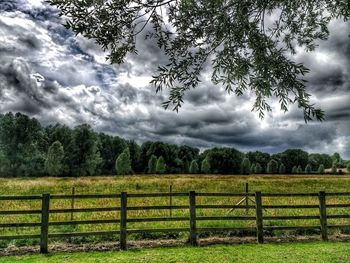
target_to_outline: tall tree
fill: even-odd
[[[197,174],[199,170],[198,164],[196,160],[192,160],[192,161],[189,168],[189,173],[192,174]]]
[[[63,172],[63,166],[64,150],[62,144],[58,141],[56,141],[49,147],[46,160],[45,162],[45,166],[46,170],[49,175],[54,176],[61,175]]]
[[[73,176],[79,176],[94,175],[96,174],[98,165],[101,163],[101,159],[100,154],[98,150],[97,143],[97,137],[96,133],[92,130],[90,126],[86,124],[75,127],[73,133],[72,142],[68,150],[70,155],[70,163],[71,171]]]
[[[125,175],[132,174],[131,160],[130,155],[129,148],[125,148],[123,152],[120,154],[116,160],[115,166],[116,172],[119,175]]]
[[[164,174],[166,170],[166,166],[163,156],[160,156],[157,161],[156,166],[156,173],[160,174]]]
[[[242,162],[241,165],[241,173],[246,175],[249,174],[250,174],[251,165],[249,159],[246,157],[245,157]]]
[[[272,159],[272,161],[271,159],[267,165],[267,173],[272,174],[277,173],[278,171],[278,162],[276,160]]]
[[[148,173],[150,174],[152,174],[156,173],[157,159],[158,158],[154,155],[152,155],[148,162]]]
[[[201,172],[205,174],[209,174],[210,172],[210,163],[208,157],[207,157],[205,158],[204,158],[201,164]]]
[[[137,53],[137,41],[151,41],[166,57],[167,63],[158,67],[158,71],[154,76],[152,83],[158,91],[169,87],[169,99],[164,103],[164,107],[172,107],[176,110],[181,106],[185,92],[199,85],[201,76],[208,61],[212,65],[211,78],[213,82],[224,86],[229,93],[233,91],[238,95],[243,95],[249,88],[256,98],[253,108],[263,117],[265,110],[271,110],[266,99],[274,95],[280,103],[282,110],[287,111],[289,103],[295,103],[303,110],[305,121],[314,117],[320,121],[323,117],[323,112],[312,105],[302,76],[309,71],[306,67],[291,60],[289,55],[294,53],[299,46],[307,51],[314,51],[317,40],[326,40],[329,34],[328,25],[332,17],[347,20],[350,16],[348,0],[324,0],[314,1],[310,0],[280,1],[271,0],[261,1],[236,0],[222,1],[183,1],[169,0],[129,1],[122,3],[117,0],[106,1],[48,0],[51,4],[61,9],[62,14],[66,17],[66,27],[77,33],[94,40],[105,50],[109,52],[108,59],[113,63],[122,63],[129,53]]]
[[[286,170],[285,166],[282,162],[279,167],[279,174],[285,174]]]
[[[317,169],[318,174],[324,174],[325,170],[324,166],[325,165],[321,164],[318,169],[318,171]]]
[[[256,163],[255,168],[255,174],[259,174],[263,172],[263,170],[260,164],[261,163]]]

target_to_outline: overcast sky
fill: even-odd
[[[350,24],[334,20],[330,25],[331,34],[328,40],[320,42],[317,51],[307,54],[300,49],[295,58],[298,62],[302,62],[311,69],[308,79],[308,92],[313,95],[313,101],[326,112],[326,120],[322,123],[316,122],[304,123],[302,112],[293,106],[287,114],[280,112],[278,106],[261,121],[257,112],[250,112],[255,98],[247,94],[239,98],[225,93],[223,89],[210,83],[210,74],[204,74],[202,83],[198,89],[193,90],[186,95],[184,105],[178,113],[163,109],[160,104],[166,99],[165,94],[156,94],[148,84],[155,68],[166,60],[151,43],[138,42],[139,56],[129,56],[125,64],[119,66],[111,65],[105,61],[105,54],[92,42],[81,37],[77,37],[63,27],[56,11],[41,0],[0,0],[0,113],[20,111],[40,120],[43,125],[53,124],[59,122],[73,127],[82,123],[88,123],[96,130],[134,140],[140,143],[149,140],[159,140],[170,143],[185,144],[202,148],[217,146],[235,147],[243,151],[257,150],[275,153],[290,148],[301,148],[310,152],[339,153],[346,159],[350,158]]]

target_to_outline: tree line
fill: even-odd
[[[5,177],[40,176],[76,176],[140,174],[162,174],[166,173],[177,174],[189,173],[194,174],[257,174],[324,173],[326,169],[332,169],[332,173],[336,173],[339,168],[350,168],[350,162],[343,160],[337,152],[332,155],[314,153],[310,154],[300,149],[290,149],[274,155],[258,151],[245,153],[233,148],[211,148],[202,152],[197,148],[184,145],[177,145],[156,141],[149,141],[140,145],[132,140],[126,140],[120,137],[95,132],[89,125],[83,124],[73,128],[60,124],[51,125],[43,127],[37,119],[29,117],[21,113],[14,114],[10,112],[0,116],[0,176]]]

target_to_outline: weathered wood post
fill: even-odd
[[[263,231],[263,226],[262,201],[261,192],[256,192],[255,194],[256,212],[256,223],[257,235],[257,239],[258,243],[262,243],[264,242]]]
[[[192,246],[196,246],[198,245],[197,240],[196,220],[196,196],[195,191],[191,191],[189,192],[189,196],[190,222],[190,235],[189,240],[190,238],[190,243]]]
[[[120,219],[120,249],[122,250],[126,250],[127,248],[127,192],[122,192],[121,195],[121,200]]]
[[[73,185],[72,190],[72,194],[71,205],[71,209],[73,210],[75,206],[75,188]],[[73,211],[71,211],[70,220],[73,221],[74,219],[74,215]]]
[[[321,232],[322,240],[324,241],[328,241],[327,225],[327,221],[326,204],[326,195],[324,191],[320,191],[322,192],[319,192],[319,201],[320,219]]]
[[[172,199],[172,185],[170,185],[169,188],[169,194],[170,192],[169,201],[169,207],[170,205],[169,212],[169,216],[172,217],[172,202],[173,204]]]
[[[43,194],[42,197],[42,201],[41,220],[41,226],[40,245],[40,253],[48,253],[48,236],[49,218],[49,214],[50,198],[50,194]]]
[[[249,210],[249,197],[248,195],[249,191],[249,187],[248,183],[245,183],[245,194],[246,192],[245,200],[246,210],[246,214],[248,214]]]

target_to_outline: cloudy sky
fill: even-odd
[[[279,111],[279,107],[275,104],[275,110],[267,115],[264,120],[259,120],[257,112],[251,112],[254,98],[248,94],[239,98],[226,94],[222,88],[211,84],[209,77],[203,76],[203,81],[199,88],[191,91],[185,96],[185,103],[179,113],[163,109],[160,104],[166,99],[165,94],[156,94],[148,84],[156,67],[165,60],[151,43],[138,42],[139,56],[129,56],[125,64],[119,66],[111,65],[105,61],[105,54],[92,42],[71,33],[62,26],[56,10],[39,0],[0,0],[0,113],[19,111],[39,119],[44,126],[58,122],[72,126],[87,122],[96,130],[134,140],[140,143],[149,140],[161,140],[165,142],[189,145],[204,148],[215,146],[232,146],[244,151],[259,150],[273,153],[282,151],[288,148],[302,148],[310,152],[340,153],[345,160],[350,158],[350,24],[334,20],[330,25],[330,38],[326,41],[320,42],[316,52],[306,53],[300,49],[295,58],[298,62],[302,62],[312,70],[308,77],[308,92],[313,95],[313,101],[326,112],[326,120],[322,123],[316,122],[304,123],[302,112],[293,107],[285,114]]]

